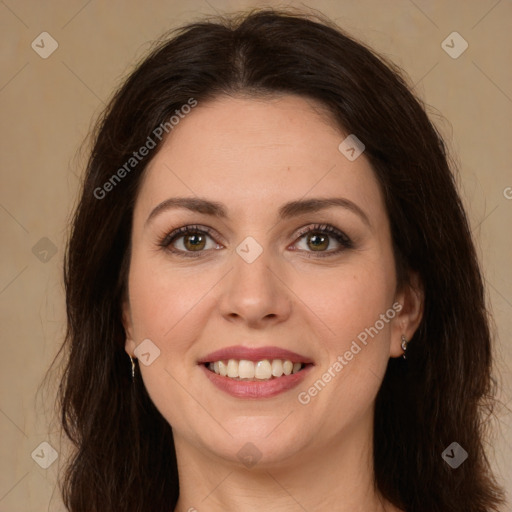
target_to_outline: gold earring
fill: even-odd
[[[404,353],[402,356],[405,360],[406,358],[406,357],[405,353],[407,349],[408,342],[404,334],[403,336],[402,334],[401,339],[401,348],[403,349]]]
[[[132,380],[133,381],[135,377],[135,366],[134,359],[129,355],[131,362]]]

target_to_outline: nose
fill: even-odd
[[[284,271],[279,266],[278,262],[271,261],[270,251],[264,250],[260,256],[249,264],[234,250],[232,260],[233,268],[224,281],[222,294],[219,305],[221,314],[230,322],[238,322],[252,328],[260,328],[283,322],[289,318],[292,310],[292,291],[286,286]]]

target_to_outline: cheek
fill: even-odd
[[[381,383],[389,358],[391,326],[396,313],[393,308],[395,285],[395,277],[392,257],[383,257],[366,263],[357,273],[353,273],[340,283],[330,297],[330,315],[328,319],[332,329],[337,335],[329,345],[329,368],[339,376],[332,389],[345,397],[340,403],[347,413],[350,409],[354,415],[365,404],[371,403]],[[338,361],[337,372],[331,366]]]
[[[381,253],[383,257],[357,257],[351,262],[330,271],[303,273],[291,286],[313,314],[312,317],[317,325],[319,336],[323,338],[331,352],[341,350],[367,328],[371,327],[392,306],[395,287],[395,279],[392,256]],[[379,323],[380,330],[387,334],[390,326],[387,322],[383,328]]]
[[[381,384],[389,359],[391,323],[396,314],[393,308],[394,292],[394,274],[387,272],[387,266],[377,262],[375,265],[365,265],[361,272],[340,273],[336,282],[326,282],[323,293],[318,293],[310,297],[310,304],[319,318],[314,321],[322,333],[317,340],[325,352],[317,379],[310,383],[310,387],[300,389],[299,403],[310,405],[320,415],[326,415],[330,418],[325,423],[325,429],[336,431],[344,421],[356,422],[368,413]]]
[[[139,337],[147,337],[162,341],[172,339],[179,343],[180,339],[172,335],[181,328],[182,323],[191,324],[187,315],[191,315],[200,303],[206,291],[212,287],[215,281],[210,273],[198,273],[192,269],[178,268],[173,268],[169,265],[162,265],[162,262],[143,257],[139,258],[135,257],[132,262],[129,284],[131,310],[135,331]]]
[[[175,268],[171,271],[169,266],[135,255],[132,261],[129,277],[130,302],[135,341],[138,346],[143,340],[148,339],[155,344],[159,351],[158,357],[148,366],[139,363],[140,372],[146,389],[156,407],[170,425],[180,425],[193,430],[193,422],[188,423],[190,417],[203,417],[206,412],[192,399],[187,391],[188,376],[187,372],[188,352],[193,345],[193,340],[200,338],[201,322],[197,321],[197,315],[201,310],[201,300],[205,293],[213,284],[200,279],[183,269],[179,270]],[[190,412],[185,418],[181,412],[185,410]]]

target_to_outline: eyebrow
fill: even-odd
[[[361,218],[366,225],[371,226],[368,216],[357,204],[345,198],[337,197],[331,198],[315,198],[292,201],[285,204],[279,208],[278,214],[279,220],[284,220],[305,214],[312,213],[327,209],[333,207],[341,207],[347,209]],[[150,213],[144,224],[147,224],[155,217],[161,213],[170,209],[180,208],[187,209],[191,211],[224,219],[229,219],[225,205],[221,203],[200,198],[194,197],[173,197],[165,200],[157,205]]]

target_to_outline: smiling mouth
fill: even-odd
[[[239,381],[267,381],[298,373],[308,366],[312,363],[307,363],[293,362],[286,359],[265,359],[255,362],[243,359],[239,360],[235,359],[222,360],[204,363],[204,366],[210,371],[220,376]]]

